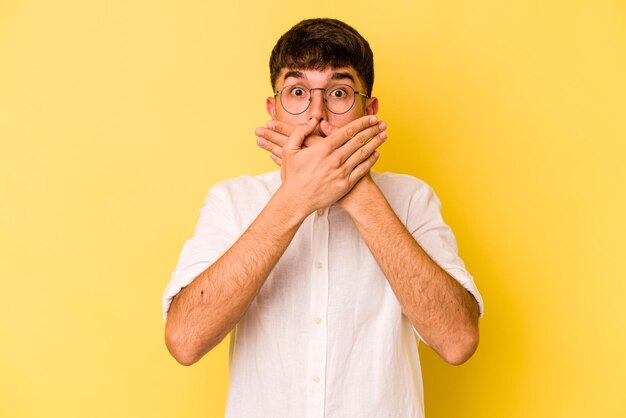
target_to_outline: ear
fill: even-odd
[[[366,108],[366,114],[369,115],[376,115],[378,112],[378,99],[375,97],[371,97],[373,98],[367,99]]]
[[[268,97],[266,100],[266,109],[269,115],[271,116],[272,120],[276,120],[276,108],[275,97]]]

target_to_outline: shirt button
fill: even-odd
[[[315,263],[315,268],[320,269],[322,268],[322,263],[318,261],[316,262]]]
[[[318,209],[317,211],[317,215],[320,216],[322,216],[324,213],[324,209]]]
[[[313,376],[312,377],[312,381],[315,383],[319,383],[320,381],[320,380],[319,376],[315,375]]]
[[[319,325],[321,322],[321,318],[317,317],[316,316],[313,320],[315,323]]]

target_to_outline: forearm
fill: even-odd
[[[193,364],[220,342],[237,323],[246,311],[275,265],[288,246],[306,215],[294,207],[293,200],[286,197],[279,189],[256,219],[224,255],[208,268],[174,298],[170,307],[166,327],[166,345],[174,357],[183,364]]]
[[[418,332],[443,359],[452,364],[459,364],[467,360],[475,350],[478,342],[478,305],[474,298],[466,289],[430,258],[404,226],[395,214],[380,190],[370,179],[362,181],[349,197],[350,201],[346,208],[352,217],[361,235],[386,276],[405,314]]]
[[[219,259],[176,296],[171,304],[166,329],[166,343],[173,356],[182,364],[192,364],[222,340],[241,318],[291,241],[303,220],[314,210],[330,205],[346,194],[371,168],[378,156],[375,150],[386,138],[376,118],[365,116],[351,122],[325,138],[325,142],[303,148],[303,143],[320,124],[319,120],[312,118],[305,123],[293,127],[281,153],[284,158],[281,173],[282,183],[263,211],[234,245]]]

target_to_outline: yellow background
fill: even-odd
[[[263,101],[271,93],[267,63],[276,38],[303,17],[332,16],[351,23],[370,41],[376,57],[375,95],[380,99],[380,116],[391,126],[376,169],[411,173],[431,183],[442,199],[444,216],[457,235],[461,253],[487,302],[479,350],[469,362],[457,368],[443,364],[427,347],[421,347],[428,417],[625,417],[626,288],[624,275],[626,122],[626,3],[618,0],[529,1],[519,0],[249,2],[84,0],[28,1],[0,0],[0,268],[2,296],[0,319],[0,417],[217,417],[223,414],[227,381],[227,344],[223,343],[191,369],[180,366],[169,356],[163,343],[161,297],[185,240],[191,235],[203,197],[213,183],[229,177],[275,169],[269,157],[255,146],[254,128],[267,122]]]

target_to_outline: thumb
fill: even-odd
[[[320,124],[320,127],[325,136],[328,136],[334,131],[335,127],[325,120],[322,120]]]
[[[296,125],[296,127],[285,143],[283,148],[287,150],[298,150],[302,148],[302,145],[307,136],[311,134],[315,128],[319,121],[315,118],[311,118],[305,123]]]

